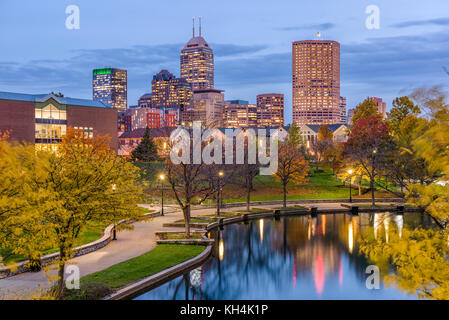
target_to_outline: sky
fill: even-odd
[[[352,108],[368,96],[382,97],[390,109],[394,97],[406,95],[418,87],[439,85],[449,89],[449,78],[442,66],[449,68],[449,1],[445,0],[279,0],[275,1],[259,0],[169,0],[164,1],[142,0],[0,0],[0,91],[35,93],[61,92],[71,97],[92,99],[92,69],[104,67],[124,68],[128,70],[128,105],[135,105],[142,94],[151,92],[151,77],[162,69],[166,69],[179,77],[179,55],[182,48],[192,35],[192,17],[202,17],[202,32],[215,54],[215,88],[225,90],[225,100],[240,99],[255,103],[257,93],[283,93],[285,97],[285,121],[291,123],[291,51],[292,41],[315,39],[318,31],[323,39],[340,41],[341,46],[341,95],[347,97],[348,108]],[[75,4],[80,11],[80,29],[66,29],[66,7]],[[365,22],[369,15],[365,10],[370,4],[379,7],[379,29],[368,29]]]

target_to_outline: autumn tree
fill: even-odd
[[[117,156],[115,152],[109,148],[109,138],[101,136],[90,138],[86,137],[83,132],[69,128],[56,152],[43,150],[39,152],[31,152],[29,146],[27,151],[28,159],[24,160],[20,150],[15,155],[21,161],[22,173],[14,183],[9,193],[4,197],[12,201],[19,201],[20,205],[15,205],[9,215],[2,214],[2,227],[12,231],[14,236],[7,239],[1,238],[2,244],[15,248],[20,248],[27,242],[26,247],[35,250],[36,256],[42,254],[43,250],[49,247],[57,247],[59,252],[58,264],[58,278],[54,294],[58,297],[62,295],[64,279],[64,269],[67,262],[73,255],[73,249],[79,236],[85,230],[87,222],[116,223],[123,219],[141,218],[141,213],[136,204],[140,199],[141,190],[135,183],[138,169]],[[16,168],[8,162],[8,168]],[[0,174],[5,174],[2,169]]]
[[[428,89],[420,89],[413,93],[414,99],[421,103],[421,107],[426,109],[430,119],[427,129],[413,141],[414,148],[419,156],[425,160],[430,170],[437,173],[441,183],[439,184],[433,183],[428,185],[416,184],[411,186],[407,197],[410,202],[425,208],[439,226],[447,229],[449,225],[449,184],[446,183],[449,181],[449,149],[448,145],[449,137],[449,106],[446,95],[437,87]]]
[[[400,130],[400,127],[404,120],[407,116],[411,115],[418,116],[421,112],[419,106],[415,105],[413,101],[407,96],[404,96],[395,98],[392,104],[393,108],[387,113],[387,117],[386,121],[393,135],[399,134]]]
[[[288,183],[292,183],[301,184],[305,182],[309,171],[309,165],[299,148],[287,142],[280,144],[279,148],[278,159],[278,169],[274,176],[282,183],[283,189],[283,207],[285,208],[287,205],[286,199],[287,193],[287,187]]]
[[[159,160],[158,152],[157,147],[151,135],[151,133],[149,127],[147,126],[145,130],[145,132],[141,141],[138,145],[132,152],[131,154],[133,159],[141,161],[155,161]]]
[[[391,152],[394,147],[394,143],[388,129],[387,125],[378,116],[371,116],[367,118],[358,120],[350,133],[348,141],[345,144],[344,154],[349,160],[354,162],[361,166],[366,174],[369,178],[372,198],[372,204],[375,205],[374,187],[376,178],[379,174],[381,169],[384,168],[385,164],[391,157]]]
[[[312,145],[312,148],[314,151],[316,159],[315,165],[317,171],[319,164],[326,158],[326,154],[330,153],[334,146],[333,143],[333,135],[328,126],[324,124],[319,127],[317,139]]]
[[[364,101],[357,105],[352,118],[352,123],[351,128],[353,128],[357,122],[358,120],[363,119],[374,116],[376,117],[380,117],[381,119],[381,116],[378,111],[378,107],[375,101],[368,97]]]

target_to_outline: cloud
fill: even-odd
[[[307,30],[311,30],[324,31],[329,30],[335,27],[336,25],[332,23],[323,23],[321,24],[317,24],[298,26],[294,26],[278,28],[278,30],[284,31],[288,31]]]
[[[391,25],[391,27],[398,28],[406,28],[416,26],[426,26],[430,25],[445,26],[449,25],[449,18],[435,18],[437,19],[420,20],[408,21],[395,24]]]

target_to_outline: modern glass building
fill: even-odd
[[[100,101],[120,111],[125,111],[127,107],[127,70],[125,70],[114,68],[93,69],[93,100]]]
[[[193,28],[193,36],[181,51],[180,61],[181,77],[185,79],[192,84],[193,90],[214,89],[214,57],[212,49],[201,35],[201,23],[199,36],[195,37],[195,32]]]
[[[299,125],[304,124],[333,124],[340,123],[341,119],[340,100],[340,46],[339,42],[327,40],[307,40],[303,41],[297,41],[292,43],[292,97],[293,121]]]

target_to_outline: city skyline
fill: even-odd
[[[64,25],[66,16],[65,7],[72,3],[66,2],[46,8],[32,2],[16,10],[13,2],[0,10],[1,36],[8,50],[0,57],[0,88],[4,91],[40,93],[60,90],[67,96],[90,98],[91,69],[111,66],[128,70],[128,105],[136,104],[139,97],[148,91],[152,75],[164,68],[179,76],[179,53],[191,34],[191,16],[203,16],[203,34],[215,53],[215,87],[225,90],[226,100],[243,99],[255,104],[257,93],[276,92],[285,94],[285,115],[286,125],[292,120],[291,83],[291,42],[312,39],[319,30],[323,38],[341,42],[341,95],[347,97],[347,109],[352,108],[368,96],[382,97],[389,110],[393,97],[407,94],[414,88],[426,85],[444,85],[447,90],[447,76],[441,67],[449,64],[447,57],[449,19],[442,15],[449,7],[448,2],[438,1],[431,7],[414,2],[379,3],[382,24],[379,30],[367,30],[365,26],[367,1],[346,1],[351,11],[326,1],[320,5],[309,2],[288,2],[281,4],[268,3],[256,8],[250,4],[236,3],[221,13],[222,19],[202,1],[189,5],[177,2],[178,11],[172,13],[165,4],[155,4],[161,13],[159,17],[143,22],[139,18],[145,11],[146,4],[129,5],[122,12],[115,3],[107,7],[100,1],[94,4],[82,1],[76,4],[80,7],[81,25],[80,30],[67,30]],[[114,26],[114,17],[121,14],[127,23]],[[27,47],[42,44],[34,53],[24,49],[24,42]],[[19,12],[22,19],[15,19],[8,11]],[[161,20],[169,18],[171,23],[162,28]],[[29,28],[38,16],[40,22],[37,27]],[[401,12],[400,8],[406,4],[408,12]],[[48,72],[51,76],[42,77],[43,72]],[[103,14],[96,14],[101,6]],[[111,32],[104,32],[107,27]]]

